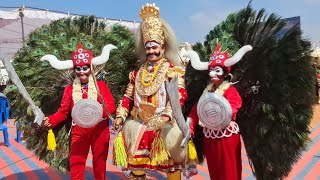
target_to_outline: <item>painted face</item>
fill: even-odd
[[[85,66],[78,66],[74,67],[74,70],[77,76],[80,80],[82,84],[84,84],[88,83],[89,77],[90,73],[91,75],[91,70],[89,66],[87,65],[83,65]]]
[[[159,44],[155,42],[147,42],[145,45],[145,53],[147,57],[147,60],[151,62],[155,62],[161,59],[164,55],[164,53],[165,49]]]
[[[220,66],[216,66],[211,68],[210,67],[209,75],[211,78],[211,82],[217,85],[221,83],[223,80],[224,75],[224,71]]]

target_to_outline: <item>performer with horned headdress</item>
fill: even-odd
[[[199,70],[209,70],[210,82],[203,92],[203,93],[198,102],[193,107],[189,115],[190,127],[191,135],[194,136],[195,127],[199,124],[203,129],[204,138],[203,145],[204,153],[206,158],[211,179],[222,180],[234,180],[241,179],[242,166],[241,157],[241,144],[238,124],[235,122],[237,113],[242,104],[242,100],[238,92],[226,78],[229,75],[232,65],[236,64],[244,55],[244,54],[252,49],[251,45],[244,46],[230,58],[227,51],[222,52],[219,42],[210,57],[209,62],[201,62],[197,53],[193,52],[188,52],[184,55],[191,57],[191,64],[194,69]]]
[[[124,144],[115,142],[115,164],[131,170],[130,179],[146,179],[145,171],[156,170],[167,172],[168,179],[181,179],[180,170],[182,166],[188,159],[188,153],[187,148],[180,147],[183,136],[181,131],[178,126],[171,107],[166,89],[165,82],[177,77],[180,105],[177,106],[182,106],[187,97],[184,81],[184,68],[180,67],[181,63],[179,56],[174,33],[170,26],[159,16],[159,8],[152,4],[146,4],[141,10],[139,14],[142,19],[137,36],[137,50],[139,54],[142,65],[139,69],[134,71],[129,74],[129,83],[116,111],[115,127],[118,129],[123,124],[122,133],[123,131]],[[120,145],[125,145],[125,152],[120,153]],[[121,131],[118,136],[122,136]]]
[[[73,84],[66,87],[63,96],[60,107],[57,112],[50,116],[44,118],[43,125],[48,128],[53,128],[61,122],[65,120],[71,113],[73,122],[72,123],[71,137],[70,154],[70,173],[71,179],[83,179],[85,169],[86,161],[90,146],[92,151],[93,159],[93,164],[94,178],[101,180],[105,179],[106,161],[108,154],[109,140],[110,138],[108,116],[115,111],[115,106],[114,99],[108,87],[104,81],[99,81],[95,82],[92,66],[90,65],[99,65],[105,63],[109,58],[109,52],[117,47],[110,45],[106,45],[103,49],[101,56],[93,57],[92,50],[85,50],[79,42],[76,51],[72,53],[71,58],[73,60],[59,61],[54,55],[45,55],[40,59],[49,61],[52,67],[59,70],[72,68],[76,74],[76,77]]]

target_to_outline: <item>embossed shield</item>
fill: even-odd
[[[197,107],[198,117],[199,115],[199,120],[206,128],[214,130],[221,130],[227,128],[230,123],[232,116],[232,110],[230,105],[228,101],[222,96],[216,93],[212,92],[213,93],[207,93],[202,95],[199,100]]]
[[[75,104],[72,110],[72,113],[71,113],[73,121],[78,125],[84,128],[89,128],[94,126],[99,123],[102,119],[102,117],[103,113],[101,104],[94,100],[88,99],[81,99]]]

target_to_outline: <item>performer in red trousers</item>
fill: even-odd
[[[71,179],[84,179],[84,173],[86,161],[90,146],[92,151],[93,159],[93,164],[94,178],[97,180],[105,180],[106,165],[106,161],[108,154],[109,141],[110,137],[109,131],[108,114],[112,113],[115,111],[115,106],[114,99],[108,87],[104,81],[97,81],[98,91],[95,86],[92,71],[90,64],[97,65],[105,63],[109,58],[109,51],[117,47],[110,45],[105,46],[100,56],[94,58],[91,51],[83,49],[81,44],[79,44],[76,51],[71,56],[72,60],[60,61],[53,55],[45,55],[41,60],[48,60],[53,67],[57,69],[66,69],[73,68],[77,76],[75,79],[73,84],[66,87],[63,96],[60,107],[57,112],[52,115],[44,118],[44,127],[52,128],[54,127],[67,118],[73,110],[74,106],[79,100],[86,99],[94,100],[98,102],[102,105],[104,104],[109,112],[107,113],[104,107],[103,110],[103,114],[100,122],[91,127],[82,127],[74,122],[74,116],[73,118],[71,134],[70,159],[70,173]],[[87,121],[91,121],[89,117]],[[101,96],[98,93],[100,90]]]
[[[190,122],[190,128],[192,136],[194,135],[195,126],[199,125],[203,127],[204,140],[203,144],[204,153],[206,158],[211,179],[220,180],[237,180],[241,179],[242,166],[241,157],[241,144],[238,124],[235,122],[237,113],[242,104],[242,100],[238,92],[231,83],[226,80],[232,65],[237,63],[247,51],[251,50],[252,46],[245,46],[238,51],[233,57],[229,58],[228,56],[228,52],[222,52],[219,43],[210,58],[210,62],[201,62],[198,57],[196,62],[193,57],[191,64],[196,70],[209,70],[210,82],[198,102],[194,106],[189,114]]]

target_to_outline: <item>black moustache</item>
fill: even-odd
[[[160,57],[160,52],[158,53],[149,53],[145,55],[148,57],[150,57],[148,56],[154,55],[158,57],[159,55]]]

